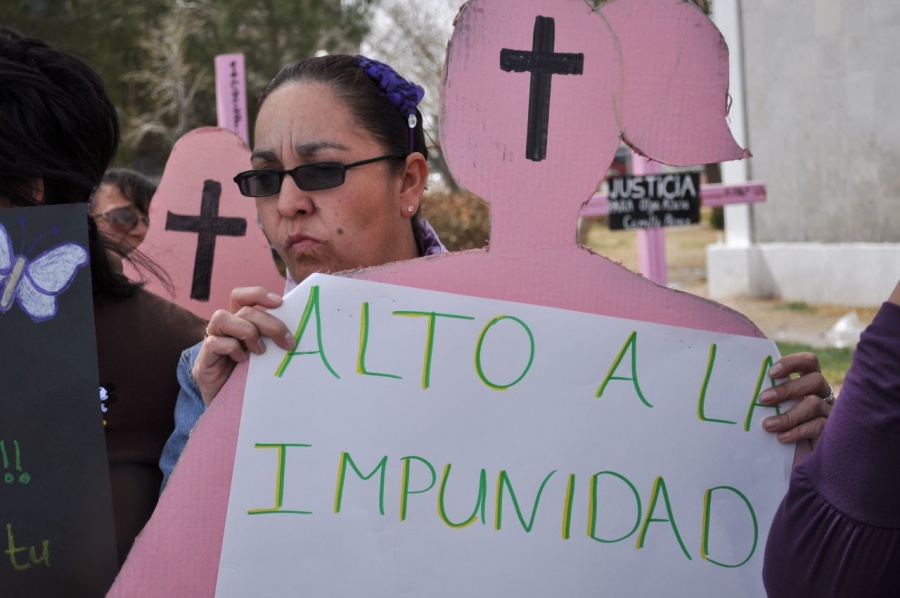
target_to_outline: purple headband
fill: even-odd
[[[424,96],[424,89],[404,78],[388,65],[363,56],[357,56],[357,61],[360,67],[383,89],[388,100],[406,117],[409,130],[409,148],[412,152],[414,145],[414,131],[417,124],[416,108]]]

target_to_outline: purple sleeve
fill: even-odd
[[[900,306],[886,302],[862,336],[839,397],[815,452],[793,471],[789,489],[773,521],[765,553],[764,580],[770,598],[805,596],[896,596],[900,585],[900,420]]]

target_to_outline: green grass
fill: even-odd
[[[775,341],[782,355],[800,352],[810,352],[815,354],[819,361],[823,375],[829,383],[836,387],[842,383],[852,361],[853,349],[849,348],[818,348],[803,344]]]
[[[782,310],[798,312],[815,312],[815,308],[804,302],[786,302],[775,307],[775,309]]]

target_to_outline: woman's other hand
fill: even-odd
[[[813,353],[803,352],[784,356],[773,364],[768,373],[773,378],[792,378],[762,392],[759,397],[760,403],[770,406],[780,405],[787,401],[794,400],[798,403],[787,411],[763,420],[764,429],[775,434],[778,440],[783,443],[793,443],[805,440],[816,441],[821,434],[831,411],[834,398],[831,387],[822,374],[817,357]]]
[[[199,388],[204,402],[208,406],[230,376],[236,364],[248,360],[250,353],[261,354],[265,352],[264,336],[270,338],[280,347],[286,350],[294,349],[295,341],[286,324],[266,311],[282,304],[282,297],[261,287],[240,287],[231,292],[229,310],[217,310],[211,317],[206,329],[207,334],[193,368],[193,376]]]

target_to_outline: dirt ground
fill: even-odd
[[[764,299],[748,297],[729,297],[716,300],[746,315],[769,337],[775,340],[806,344],[815,347],[834,346],[826,335],[839,319],[854,311],[863,325],[870,323],[878,308],[859,308],[834,305],[809,305],[802,303],[790,303],[775,299]],[[705,254],[707,245],[717,242],[722,234],[712,229],[705,221],[700,225],[666,228],[666,255],[668,267],[669,286],[697,295],[709,298],[706,275]],[[595,251],[618,262],[635,271],[639,270],[639,262],[635,231],[609,231],[604,222],[597,221],[586,228],[585,243]]]

